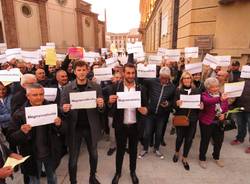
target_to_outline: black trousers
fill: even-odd
[[[210,125],[207,125],[200,123],[200,130],[201,134],[200,149],[199,158],[201,161],[205,161],[206,159],[206,155],[210,141],[211,137],[213,140],[214,145],[213,149],[213,153],[212,155],[215,160],[218,160],[220,157],[220,153],[222,145],[224,138],[224,132],[219,126],[219,125],[214,123]]]
[[[130,165],[130,172],[135,172],[136,168],[137,153],[138,139],[138,132],[137,123],[130,125],[122,125],[124,126],[120,129],[119,130],[115,129],[115,134],[117,147],[116,158],[116,173],[121,173],[122,169],[123,160],[125,152],[127,141],[128,140],[129,155]]]
[[[69,148],[69,163],[68,169],[69,167],[69,172],[70,180],[71,184],[76,184],[77,182],[77,164],[79,156],[81,144],[83,141],[84,138],[86,143],[89,155],[90,173],[90,175],[94,175],[96,173],[98,158],[97,148],[97,144],[93,144],[92,142],[91,133],[89,129],[88,130],[76,131],[75,140],[75,142],[74,143],[70,143]]]
[[[177,133],[176,142],[176,152],[180,152],[179,151],[184,141],[183,153],[183,157],[187,157],[189,152],[192,145],[193,139],[195,135],[196,131],[197,122],[190,122],[190,125],[186,127],[177,126],[176,129],[176,135]]]

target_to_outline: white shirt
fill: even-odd
[[[124,124],[132,124],[136,123],[136,108],[131,108],[127,109],[124,109]],[[124,92],[135,91],[136,91],[135,86],[135,85],[129,89],[125,84],[124,86]]]

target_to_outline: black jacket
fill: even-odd
[[[124,119],[124,109],[117,109],[117,103],[110,105],[111,109],[112,107],[113,115],[113,122],[114,128],[118,130],[122,128],[123,123]],[[136,84],[136,91],[141,91],[141,106],[143,107],[147,107],[147,97],[145,88],[141,85],[140,84]],[[124,92],[124,85],[123,81],[122,81],[113,85],[112,91],[110,95],[116,95],[116,92]],[[137,109],[136,114],[136,116],[137,124],[141,122],[139,121],[144,117]],[[140,127],[139,125],[138,128]]]
[[[143,83],[147,90],[148,94],[148,109],[150,114],[167,114],[167,112],[170,112],[172,108],[173,100],[175,92],[175,86],[171,83],[170,83],[166,85],[161,85],[160,80],[159,78],[155,78],[153,79],[147,79],[143,80]],[[162,102],[166,102],[167,100],[168,106],[166,107],[165,108],[160,105]]]
[[[23,105],[27,100],[26,94],[26,90],[24,88],[20,88],[20,89],[17,93],[13,94],[13,96],[11,102],[11,114],[13,115],[15,112],[16,111],[23,106]]]
[[[191,123],[192,122],[197,122],[199,117],[199,114],[200,110],[198,109],[193,109],[179,108],[176,103],[176,100],[177,102],[180,98],[180,97],[181,94],[186,95],[189,93],[186,91],[182,88],[181,89],[177,88],[176,91],[174,99],[174,107],[175,111],[176,111],[174,115],[187,115],[185,116],[190,115],[188,116]],[[195,95],[200,94],[201,94],[201,91],[197,88],[192,88],[191,93],[189,95]]]
[[[245,82],[245,84],[242,95],[238,98],[236,99],[235,106],[238,107],[244,107],[244,111],[249,112],[250,112],[250,79],[246,79]]]
[[[25,157],[26,156],[31,155],[31,157],[21,165],[21,170],[23,174],[32,175],[32,176],[36,176],[38,175],[37,171],[36,156],[36,140],[35,142],[36,134],[36,127],[33,127],[29,133],[25,134],[20,130],[21,126],[22,125],[26,123],[25,111],[25,107],[29,107],[30,106],[29,101],[25,102],[23,106],[13,114],[12,121],[9,127],[8,126],[7,140],[11,143],[18,146],[21,155]],[[60,162],[62,155],[63,155],[62,150],[62,145],[63,145],[62,141],[60,137],[60,131],[58,127],[57,128],[54,124],[51,124],[47,125],[42,125],[48,127],[48,142],[50,150],[50,157],[52,157],[53,165],[53,169],[56,169]],[[44,105],[49,104],[45,100]]]

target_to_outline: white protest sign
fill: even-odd
[[[55,50],[55,46],[56,46],[54,42],[47,42],[46,44],[47,48],[54,48]]]
[[[17,68],[13,68],[15,69],[5,70],[0,70],[0,81],[9,82],[18,82],[20,81],[21,73],[19,69]]]
[[[181,56],[180,50],[176,49],[168,49],[167,51],[166,49],[165,59],[167,59],[174,62],[178,62],[180,60],[180,56]]]
[[[239,77],[244,78],[250,78],[250,66],[248,65],[244,65],[246,66],[242,66],[241,72],[241,76]]]
[[[114,68],[117,64],[117,57],[112,57],[110,58],[109,58],[105,60],[106,64],[107,67],[110,68]]]
[[[0,43],[0,53],[5,53],[5,52],[7,49],[7,44],[5,43]]]
[[[44,97],[47,101],[54,102],[56,98],[57,94],[57,88],[44,88]]]
[[[15,48],[11,49],[7,49],[5,52],[6,56],[8,60],[9,61],[13,59],[22,59],[21,50],[21,48]]]
[[[148,57],[148,61],[151,65],[152,64],[160,65],[161,64],[163,59],[162,60],[162,56],[156,55],[151,55]]]
[[[12,167],[10,168],[14,169],[14,167],[20,164],[21,164],[27,160],[30,156],[25,156],[27,157],[23,157],[22,159],[17,159],[12,157],[8,157],[3,167]]]
[[[200,103],[201,95],[180,95],[180,99],[182,102],[181,106],[179,107],[182,108],[195,109],[199,109],[200,107]]]
[[[0,57],[0,63],[4,63],[8,62],[8,60],[6,56],[6,54],[1,54]]]
[[[94,71],[94,77],[99,81],[104,81],[111,80],[112,76],[112,68],[95,68]]]
[[[230,66],[231,60],[231,56],[213,56],[216,58],[217,62],[217,66],[220,66],[225,67]]]
[[[58,62],[59,61],[64,61],[66,57],[66,54],[56,54]]]
[[[75,92],[68,94],[70,95],[70,99],[71,109],[87,109],[96,108],[96,99],[97,94],[96,91],[86,91],[84,92]]]
[[[119,109],[136,108],[142,107],[141,106],[141,92],[139,91],[133,91],[129,92],[117,92],[117,97],[118,95],[117,102],[117,108]]]
[[[136,53],[142,53],[143,51],[144,53],[143,48],[142,42],[135,42],[134,44],[132,43],[127,43],[127,53],[129,54],[138,52]]]
[[[245,81],[241,81],[243,82],[226,83],[224,85],[224,92],[228,94],[226,95],[230,98],[239,97],[241,96],[245,85]]]
[[[108,49],[106,48],[101,48],[101,54],[103,55],[108,53]]]
[[[189,72],[191,74],[201,73],[202,71],[202,63],[193,63],[189,64],[185,64],[185,70]]]
[[[209,54],[206,54],[206,55],[203,61],[203,64],[206,65],[210,66],[212,69],[216,69],[218,61],[217,61],[216,57]]]
[[[158,48],[158,50],[157,55],[161,56],[165,56],[166,54],[168,49],[164,48]]]
[[[198,58],[199,56],[199,48],[197,47],[186,47],[184,50],[185,54],[185,58]]]
[[[139,62],[140,61],[144,61],[145,59],[145,53],[143,52],[137,53],[137,52],[133,54],[133,58],[137,60]]]
[[[96,52],[84,52],[84,59],[83,57],[84,61],[91,63],[92,63],[96,60],[95,59],[100,57],[100,54]]]
[[[123,65],[127,63],[128,59],[129,58],[125,55],[121,56],[118,56],[118,60],[122,63],[120,64],[124,64]]]
[[[39,64],[39,61],[42,59],[40,54],[39,50],[35,51],[21,51],[21,53],[22,57],[25,62],[29,62],[33,64]]]
[[[138,64],[137,67],[137,77],[140,78],[156,78],[156,65],[154,64],[149,64],[146,66],[143,64]]]
[[[45,125],[54,123],[54,120],[58,117],[58,113],[57,104],[49,104],[51,105],[46,105],[27,107],[25,109],[26,123],[32,126],[32,127]]]

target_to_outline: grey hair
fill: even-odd
[[[43,86],[41,84],[37,83],[32,83],[34,84],[29,84],[26,88],[26,94],[29,94],[30,90],[33,89],[43,89]]]
[[[171,76],[171,72],[169,68],[167,67],[162,67],[160,70],[159,74],[162,75],[166,75]]]
[[[25,83],[27,83],[28,80],[32,78],[32,79],[37,80],[35,75],[33,74],[24,74],[21,78],[21,79],[20,83],[22,87]]]
[[[218,79],[217,79],[213,77],[209,77],[211,78],[207,78],[204,83],[205,88],[208,89],[212,86],[214,85],[219,86],[219,82]]]

